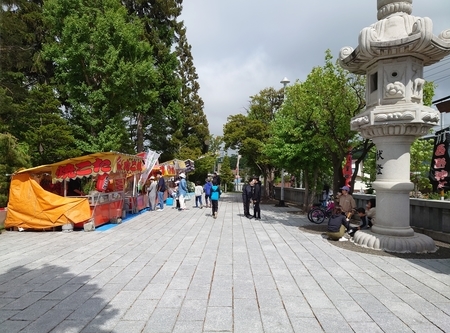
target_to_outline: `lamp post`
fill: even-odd
[[[278,206],[281,207],[286,207],[284,200],[284,184],[285,186],[284,179],[284,175],[285,171],[283,167],[281,171],[281,183],[280,194],[280,198]],[[285,90],[288,83],[290,83],[290,80],[286,77],[285,77],[279,82],[283,84],[283,104],[284,102],[286,97]]]

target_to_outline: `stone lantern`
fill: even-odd
[[[366,75],[366,109],[351,120],[351,128],[360,132],[363,137],[370,139],[375,143],[377,151],[376,156],[377,177],[372,187],[376,190],[376,224],[368,231],[360,231],[355,234],[355,243],[366,247],[393,252],[408,253],[436,252],[435,242],[430,237],[416,233],[410,226],[410,207],[409,194],[413,189],[413,185],[410,181],[410,146],[415,139],[428,133],[431,128],[439,123],[440,116],[438,111],[423,105],[423,67],[439,61],[450,53],[450,29],[444,31],[438,36],[433,35],[431,19],[412,16],[412,1],[377,0],[378,22],[362,30],[359,36],[359,44],[356,49],[345,47],[341,49],[339,58],[341,66],[353,73]]]

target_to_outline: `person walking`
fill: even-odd
[[[250,203],[252,199],[252,188],[250,184],[251,181],[244,184],[242,191],[242,195],[244,210],[244,216],[250,219],[252,218],[252,215],[250,215],[250,209],[249,211],[250,205]]]
[[[180,210],[186,210],[185,199],[188,191],[186,177],[185,173],[181,173],[179,176],[180,178],[180,182],[178,186],[178,194],[180,206]]]
[[[205,207],[211,207],[210,197],[211,193],[212,183],[211,185],[211,181],[208,177],[206,180],[205,186],[204,184],[203,190],[205,195]]]
[[[254,206],[253,207],[253,216],[256,220],[260,220],[261,218],[260,204],[261,198],[261,186],[259,182],[259,177],[255,176],[253,178],[253,182],[252,201]]]
[[[150,179],[150,183],[147,189],[149,205],[149,210],[152,211],[156,209],[156,205],[157,189],[157,184],[154,176],[151,176]]]
[[[155,210],[160,211],[162,211],[164,208],[164,194],[166,190],[166,186],[164,178],[162,177],[162,173],[163,172],[159,171],[157,173],[157,181],[158,179],[157,187],[158,203],[159,207]]]
[[[212,211],[212,215],[216,220],[218,213],[218,204],[220,196],[220,186],[217,184],[215,180],[214,179],[212,183],[211,194],[211,201]]]
[[[202,199],[203,192],[203,188],[201,185],[200,181],[198,181],[196,182],[195,191],[195,207],[198,208],[203,208]]]

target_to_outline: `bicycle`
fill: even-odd
[[[331,217],[334,207],[335,207],[334,200],[331,198],[327,203],[325,208],[322,204],[321,206],[312,208],[308,213],[308,219],[312,222],[317,224],[321,224],[322,223],[327,219]]]

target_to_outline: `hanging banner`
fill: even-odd
[[[352,164],[352,152],[350,148],[349,150],[346,157],[346,162],[343,169],[343,176],[345,180],[345,185],[350,187],[351,188],[350,184],[353,173]]]
[[[137,182],[141,185],[142,185],[146,182],[149,175],[153,168],[157,162],[160,155],[160,154],[154,151],[150,150],[147,151],[144,161],[145,165],[145,169],[143,171],[140,176],[139,182]]]
[[[450,159],[449,155],[450,133],[450,126],[444,129],[437,132],[436,133],[434,144],[433,155],[431,162],[429,174],[429,178],[431,183],[433,187],[433,192],[439,192],[443,190],[445,191],[450,189]]]

